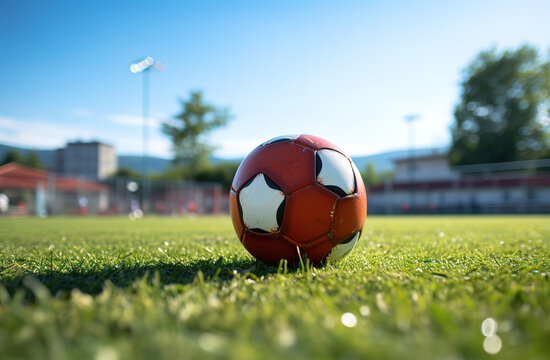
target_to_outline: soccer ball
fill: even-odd
[[[278,264],[282,258],[296,265],[304,255],[314,264],[339,260],[351,252],[360,237],[366,216],[366,190],[360,174],[352,160],[333,144],[321,138],[309,135],[276,137],[258,146],[241,163],[234,177],[230,194],[230,211],[234,229],[242,244],[254,257],[268,264]]]

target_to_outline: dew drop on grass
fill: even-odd
[[[439,237],[444,237],[445,235],[445,233],[443,232],[439,232],[438,236],[439,234]]]
[[[223,340],[220,336],[209,333],[205,333],[199,336],[198,343],[201,348],[206,351],[216,353],[220,353],[223,347]]]
[[[347,312],[342,315],[341,320],[342,324],[347,327],[352,328],[356,326],[357,324],[357,319],[355,315],[349,312]]]
[[[489,354],[497,354],[502,348],[502,342],[499,336],[497,335],[491,335],[493,336],[486,337],[483,343],[483,347],[485,351]]]
[[[498,328],[498,324],[497,321],[492,318],[486,318],[482,323],[481,328],[482,334],[487,337],[489,337],[495,335]]]
[[[165,241],[164,244],[164,246],[169,246],[169,242],[167,241]]]
[[[370,310],[368,306],[364,305],[360,307],[360,312],[362,316],[366,317],[370,315]]]
[[[294,345],[296,341],[296,337],[295,332],[290,328],[288,327],[284,327],[279,333],[278,332],[277,341],[280,347],[286,348],[290,347]]]

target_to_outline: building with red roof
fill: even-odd
[[[41,215],[67,213],[81,214],[88,213],[99,213],[106,210],[108,206],[108,187],[101,183],[76,177],[61,176],[48,171],[31,168],[11,161],[11,163],[0,166],[0,193],[6,194],[10,200],[10,212],[21,214],[37,214]]]

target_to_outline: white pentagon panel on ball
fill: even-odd
[[[280,189],[275,189],[276,185],[263,174],[258,174],[248,183],[243,188],[239,194],[239,202],[242,210],[243,222],[250,230],[261,230],[267,232],[274,232],[278,230],[279,226],[278,214],[282,213],[279,210],[286,197]]]
[[[333,247],[333,248],[327,256],[326,259],[331,262],[337,261],[348,255],[352,251],[356,244],[359,238],[360,234],[359,232],[354,235],[343,242]]]
[[[351,164],[348,158],[342,154],[336,151],[327,149],[322,149],[317,152],[316,159],[316,166],[317,180],[320,184],[339,195],[344,196],[351,194],[355,191],[355,179]]]

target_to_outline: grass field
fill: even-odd
[[[362,237],[353,253],[343,261],[321,268],[276,268],[258,263],[246,253],[234,235],[230,220],[226,217],[189,219],[153,218],[131,221],[125,218],[0,218],[0,359],[179,359],[183,358],[302,359],[463,359],[482,358],[517,359],[548,359],[550,355],[550,216],[497,216],[491,217],[369,217]]]

